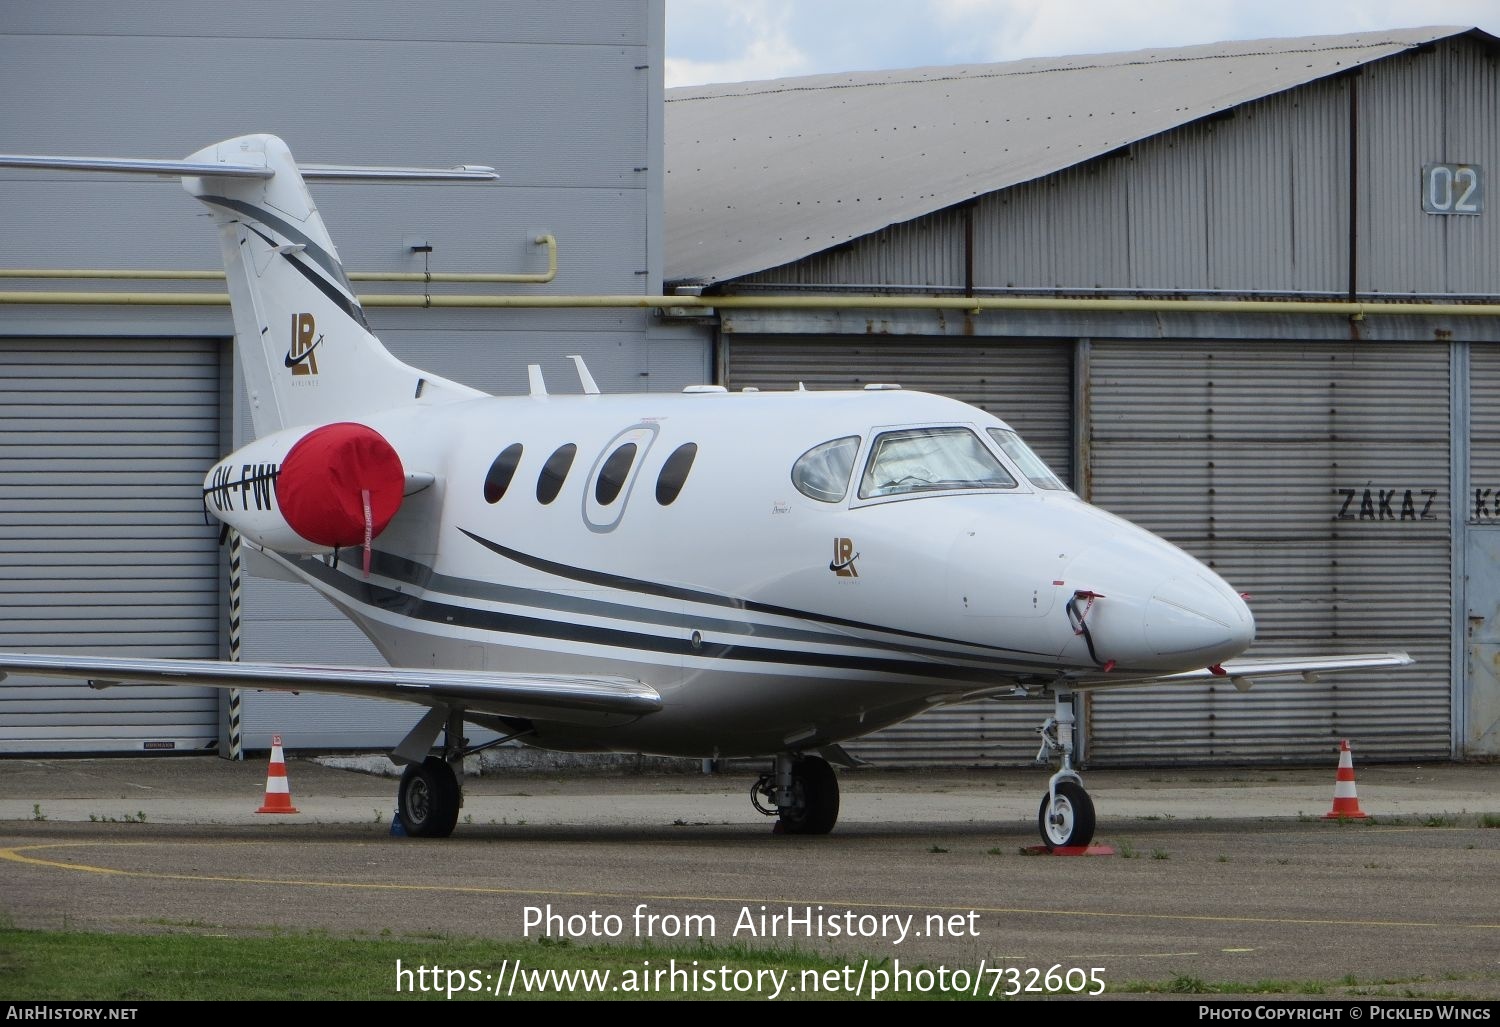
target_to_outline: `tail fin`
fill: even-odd
[[[219,230],[240,360],[257,437],[295,425],[356,419],[371,412],[408,404],[440,402],[483,395],[478,391],[415,369],[393,357],[372,333],[300,171],[283,141],[271,135],[248,135],[216,144],[186,158],[187,165],[264,168],[256,175],[184,175],[183,187],[211,209]],[[307,169],[307,178],[420,177],[422,173],[393,169]],[[449,177],[480,177],[455,173]]]
[[[420,371],[395,359],[371,332],[305,183],[305,178],[392,181],[491,181],[496,177],[492,168],[419,169],[310,166],[299,170],[283,140],[271,135],[248,135],[212,145],[183,160],[41,156],[0,154],[0,166],[180,176],[186,189],[212,210],[219,229],[239,354],[257,438],[287,427],[352,419],[395,406],[439,403],[485,395],[473,389]]]

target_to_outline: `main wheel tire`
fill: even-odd
[[[398,811],[408,836],[436,838],[451,836],[458,819],[461,792],[454,771],[447,761],[437,756],[429,756],[420,764],[409,764],[403,773],[398,792]]]
[[[782,832],[788,834],[815,835],[828,834],[833,828],[838,818],[840,799],[837,777],[832,767],[821,756],[800,757],[793,765],[792,784],[795,802],[793,806],[781,809],[779,817]]]
[[[1043,794],[1038,816],[1038,824],[1042,838],[1049,850],[1058,848],[1087,846],[1092,840],[1095,829],[1095,813],[1092,801],[1081,785],[1073,781],[1062,781],[1056,785],[1056,807],[1053,807],[1050,793]]]

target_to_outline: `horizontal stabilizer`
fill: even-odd
[[[0,653],[0,672],[85,680],[96,687],[130,684],[197,686],[321,693],[410,701],[428,706],[446,704],[482,713],[577,723],[596,723],[621,716],[636,717],[660,710],[663,701],[655,689],[637,680],[622,677],[545,675],[427,669],[346,667],[124,657],[98,657],[45,654]]]
[[[120,158],[102,158],[0,154],[0,167],[105,172],[167,176],[221,177],[263,179],[273,177],[274,171],[266,165],[234,164],[178,160],[163,160]]]
[[[455,181],[495,181],[499,176],[493,167],[481,165],[463,165],[445,169],[402,167],[380,167],[298,164],[299,169],[305,179],[327,181],[413,181],[432,182]]]
[[[163,159],[105,158],[0,154],[0,167],[8,168],[106,172],[177,177],[216,177],[250,179],[269,179],[276,172],[264,163],[252,164]],[[465,165],[451,168],[375,167],[332,165],[298,165],[303,179],[330,181],[411,181],[432,182],[455,181],[493,181],[499,178],[493,167],[478,165]]]

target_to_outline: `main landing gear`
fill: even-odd
[[[462,762],[465,755],[462,711],[439,707],[430,711],[396,750],[396,755],[408,760],[398,788],[397,813],[407,834],[414,837],[443,838],[451,835],[456,825],[463,800],[461,777]],[[444,736],[440,755],[429,754],[439,729]]]
[[[430,754],[420,763],[409,764],[402,775],[398,793],[398,812],[408,835],[419,837],[448,837],[455,828],[462,803],[462,793],[457,773],[445,758]]]
[[[1037,757],[1038,762],[1060,761],[1059,770],[1050,778],[1048,791],[1043,795],[1038,814],[1038,825],[1042,838],[1048,849],[1087,846],[1092,840],[1095,829],[1095,815],[1092,801],[1083,787],[1081,778],[1072,766],[1074,720],[1071,693],[1060,689],[1055,692],[1055,714],[1041,727],[1042,744]]]
[[[757,811],[768,816],[778,816],[777,832],[789,834],[817,835],[830,833],[836,822],[839,810],[839,787],[834,771],[827,761],[816,755],[781,753],[775,756],[772,771],[761,776],[751,788],[751,801]]]

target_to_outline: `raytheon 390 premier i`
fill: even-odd
[[[674,394],[601,395],[579,359],[582,395],[549,395],[535,371],[531,396],[495,398],[398,362],[371,333],[303,178],[493,179],[492,171],[298,167],[281,139],[254,134],[213,145],[182,161],[4,156],[0,165],[173,175],[212,212],[222,242],[237,342],[257,438],[207,472],[204,506],[286,574],[315,588],[370,636],[392,667],[378,669],[0,653],[0,670],[88,679],[94,684],[167,683],[325,692],[406,700],[428,708],[393,754],[405,766],[397,809],[411,835],[447,836],[459,816],[465,721],[542,748],[727,758],[769,756],[773,766],[752,788],[752,802],[792,833],[827,833],[837,820],[839,743],[942,705],[1002,694],[1052,694],[1056,711],[1042,728],[1043,752],[1060,763],[1040,804],[1039,828],[1049,847],[1087,844],[1095,813],[1073,764],[1073,694],[1086,689],[1225,677],[1244,687],[1250,677],[1408,664],[1403,652],[1284,661],[1235,660],[1253,641],[1254,621],[1239,593],[1180,549],[1073,496],[1003,421],[958,401],[877,385],[858,392],[729,393],[709,385]]]

